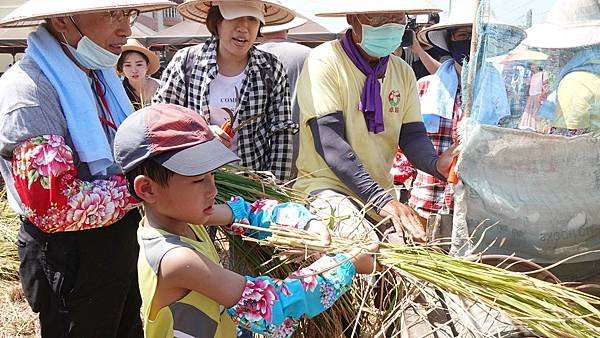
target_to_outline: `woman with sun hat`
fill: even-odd
[[[128,39],[127,44],[123,46],[123,52],[117,63],[117,71],[125,77],[122,82],[125,90],[135,110],[138,110],[150,104],[153,97],[161,83],[150,77],[158,71],[160,67],[160,62],[158,56],[143,45],[136,39]]]
[[[179,5],[178,10],[185,17],[205,24],[213,36],[203,44],[183,49],[177,53],[164,72],[161,80],[162,84],[155,97],[154,102],[173,103],[191,108],[203,115],[209,122],[213,131],[225,145],[238,154],[243,166],[259,171],[270,171],[279,181],[286,181],[291,177],[292,165],[292,138],[298,127],[292,120],[289,87],[283,65],[275,56],[253,47],[263,25],[285,24],[294,18],[294,13],[275,0],[253,1],[223,1],[191,0]]]

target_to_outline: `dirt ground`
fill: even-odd
[[[36,314],[32,312],[23,295],[19,282],[11,282],[9,283],[3,282],[0,292],[0,338],[33,337],[39,337],[39,326]]]

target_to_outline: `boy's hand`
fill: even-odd
[[[377,262],[374,253],[378,252],[379,248],[378,243],[373,243],[364,248],[358,248],[353,250],[349,253],[351,256],[350,260],[351,260],[355,267],[356,273],[361,274],[370,274],[376,271],[381,271],[382,267]]]
[[[314,220],[310,220],[305,229],[306,230],[319,236],[324,245],[328,246],[331,242],[331,235],[328,226],[324,223],[319,220],[313,219]]]

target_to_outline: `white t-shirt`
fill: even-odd
[[[530,85],[529,94],[530,96],[542,94],[543,80],[545,79],[543,70],[538,72],[533,74],[531,78]]]
[[[209,91],[210,95],[209,100],[210,119],[209,123],[212,125],[222,126],[224,122],[230,119],[230,115],[224,108],[228,109],[236,115],[236,107],[241,97],[239,99],[236,95],[240,95],[242,84],[246,76],[245,72],[243,72],[238,75],[231,77],[223,76],[219,72],[209,85]],[[233,152],[237,152],[238,144],[238,138],[236,132],[231,144],[231,149]],[[238,126],[238,116],[234,116],[235,120],[231,123],[234,128]]]

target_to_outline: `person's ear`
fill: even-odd
[[[157,183],[148,177],[144,175],[138,175],[134,180],[133,188],[137,196],[143,201],[147,203],[154,203],[156,200],[157,193],[156,189]]]
[[[68,31],[68,27],[70,19],[67,17],[54,17],[54,18],[47,19],[49,24],[52,28],[52,29],[59,33],[65,33]]]

